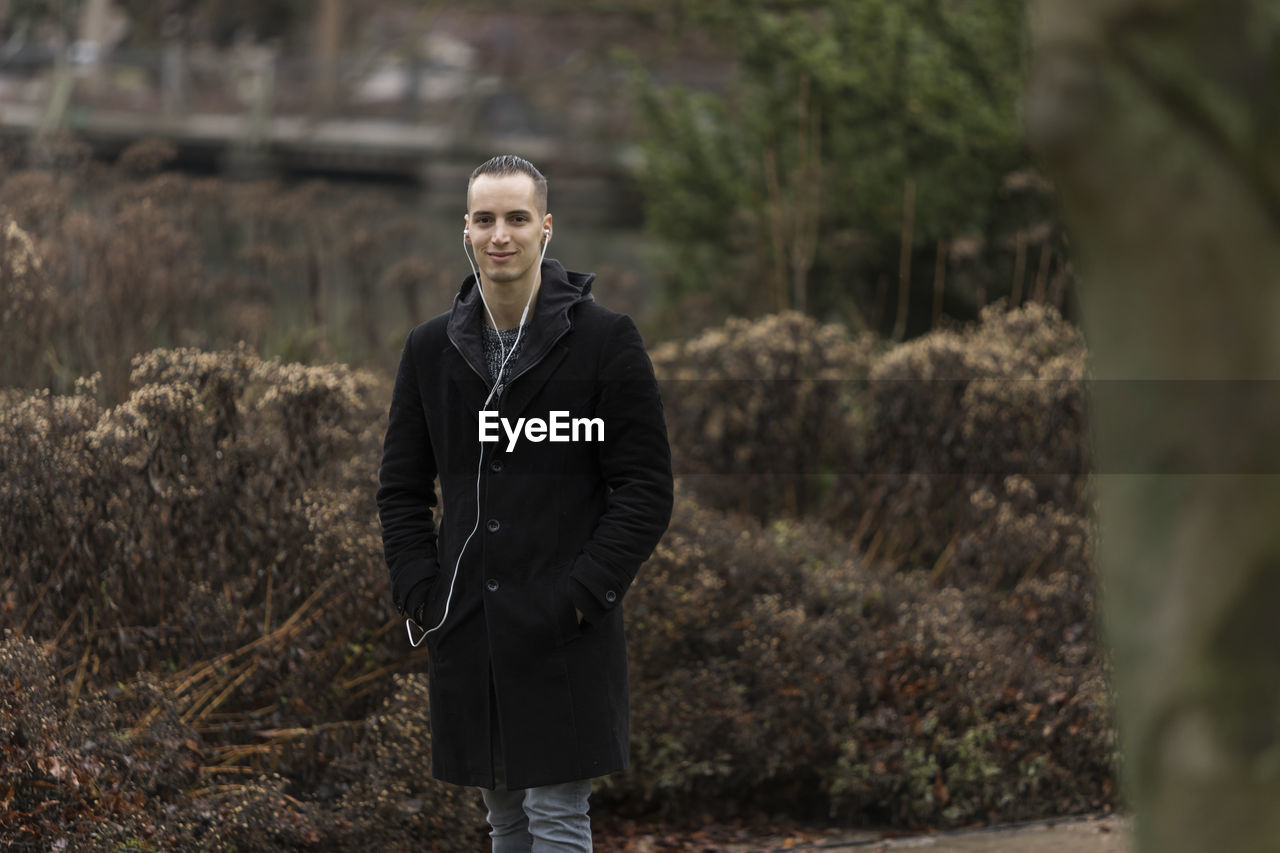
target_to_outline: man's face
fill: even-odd
[[[483,278],[494,283],[514,282],[536,274],[543,238],[543,229],[551,226],[551,214],[540,215],[536,205],[534,181],[526,174],[503,176],[481,175],[471,184],[467,220],[470,242]]]

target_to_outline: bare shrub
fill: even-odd
[[[240,783],[209,784],[202,763],[212,750],[196,729],[180,720],[174,695],[148,675],[92,692],[82,686],[83,668],[72,685],[57,677],[53,656],[29,638],[0,639],[0,831],[6,841],[35,844],[47,849],[112,850],[141,845],[174,850],[230,849],[248,851],[340,849],[416,850],[428,839],[437,851],[475,850],[476,836],[464,829],[484,824],[474,796],[428,782],[419,762],[429,759],[429,741],[416,722],[426,718],[425,693],[404,681],[381,713],[353,724],[355,746],[340,757],[357,780],[338,804],[309,796],[302,800],[295,780],[265,770]]]
[[[1065,569],[1087,575],[1091,572],[1087,440],[1084,410],[1085,348],[1078,332],[1051,307],[1034,303],[1008,312],[1000,305],[985,308],[980,325],[957,331],[937,331],[886,352],[871,368],[873,418],[865,453],[856,473],[844,477],[835,517],[853,528],[856,547],[901,566],[931,569],[937,578],[1009,588],[1021,578]]]
[[[59,323],[59,308],[56,295],[49,281],[47,268],[34,238],[15,221],[0,219],[0,293],[0,340],[7,341],[7,355],[0,363],[0,385],[32,373],[47,354],[43,346]]]
[[[121,797],[161,798],[177,811],[166,818],[149,806],[115,814],[74,792],[51,788],[90,825],[107,819],[171,849],[350,849],[378,837],[381,849],[413,849],[424,829],[475,820],[474,803],[426,779],[425,764],[409,768],[402,758],[429,756],[426,731],[412,721],[426,710],[405,700],[380,716],[374,713],[395,688],[392,675],[422,664],[422,655],[408,655],[386,597],[385,574],[372,496],[386,392],[367,375],[344,368],[264,362],[242,347],[226,353],[157,350],[134,359],[131,394],[117,406],[101,406],[91,381],[69,396],[5,394],[0,418],[0,500],[8,544],[0,596],[5,624],[51,643],[45,669],[73,671],[83,713],[91,691],[127,691],[112,725],[130,734],[121,754],[150,768],[160,787],[126,786]],[[170,721],[183,729],[166,754],[187,756],[189,778],[174,780],[159,754],[138,750],[152,738],[165,737]],[[53,685],[49,700],[32,713],[54,725],[68,718],[67,692]],[[475,840],[463,833],[455,844],[442,833],[438,849],[473,849]],[[403,799],[386,799],[402,772],[411,788]],[[19,752],[16,759],[38,767],[44,754]],[[395,758],[374,788],[370,771]]]
[[[435,283],[439,277],[430,262],[423,256],[415,254],[401,259],[387,269],[379,282],[379,289],[394,296],[399,299],[406,318],[419,321],[425,319],[422,308],[424,296],[430,283]]]
[[[171,143],[161,139],[144,139],[130,144],[120,154],[117,161],[118,168],[125,173],[138,177],[150,176],[160,171],[177,157],[177,150]]]
[[[32,301],[0,260],[4,320],[0,385],[68,392],[76,377],[100,372],[103,397],[115,403],[129,393],[129,363],[134,356],[158,347],[228,348],[242,341],[266,352],[331,361],[336,353],[355,363],[383,365],[399,348],[381,328],[386,300],[407,293],[385,294],[376,284],[395,263],[422,251],[423,225],[406,214],[389,192],[354,192],[317,182],[290,187],[279,181],[230,182],[161,171],[174,155],[168,143],[153,139],[130,146],[111,168],[88,160],[88,149],[71,138],[47,137],[27,157],[26,167],[0,176],[0,230],[12,223],[30,238],[32,256],[40,259],[41,300]]]
[[[71,394],[0,394],[0,512],[7,521],[0,613],[15,633],[0,655],[18,654],[1,730],[12,748],[1,755],[53,787],[30,786],[20,814],[0,810],[0,819],[33,828],[47,811],[75,839],[141,839],[166,849],[347,849],[364,845],[409,850],[429,837],[442,849],[474,849],[481,820],[473,795],[429,780],[430,738],[422,650],[409,651],[389,602],[372,497],[387,390],[356,370],[265,362],[243,347],[223,353],[160,349],[134,360],[129,397],[105,406],[90,379]],[[659,809],[674,817],[768,811],[857,822],[951,824],[1067,813],[1110,803],[1112,739],[1089,583],[1078,571],[1039,571],[1004,593],[982,585],[938,589],[923,575],[870,567],[851,556],[847,533],[809,521],[777,521],[767,529],[701,505],[683,485],[670,531],[628,596],[634,702],[633,769],[601,783],[600,807],[623,813]],[[112,760],[137,769],[120,775],[119,799],[94,801],[70,782],[32,774],[89,760],[79,722],[93,718],[129,737],[112,741]],[[1001,492],[1020,514],[1032,506],[1026,485],[1014,481]]]
[[[871,569],[850,560],[841,540],[814,524],[779,523],[767,532],[742,526],[682,495],[670,530],[630,597],[637,762],[629,772],[602,792],[622,810],[643,803],[681,814],[699,808],[745,814],[782,810],[803,816],[905,825],[1010,820],[1100,808],[1113,800],[1110,702],[1092,629],[1091,602],[1066,574],[1036,582],[1021,598],[993,598],[984,592],[932,587],[924,577]],[[1062,615],[1046,611],[1063,600],[1073,603]]]
[[[988,307],[975,327],[935,331],[915,341],[887,348],[870,338],[852,340],[837,326],[822,326],[799,314],[776,315],[754,322],[735,320],[689,341],[661,344],[652,355],[663,385],[675,467],[702,501],[766,520],[782,515],[822,517],[847,532],[855,548],[900,567],[930,569],[935,579],[1012,588],[1020,579],[1065,570],[1089,575],[1091,537],[1084,404],[1085,350],[1079,333],[1051,307],[1034,303],[1009,312],[999,305]]]
[[[24,170],[8,175],[0,189],[0,206],[19,228],[39,238],[49,237],[71,209],[72,182],[51,172],[42,170]]]
[[[311,541],[310,516],[334,489],[363,488],[369,501],[373,466],[357,472],[338,462],[375,446],[375,386],[369,377],[340,367],[314,368],[261,361],[244,348],[233,352],[155,351],[134,361],[132,394],[119,405],[103,410],[86,388],[75,396],[38,395],[13,404],[0,413],[0,442],[5,476],[1,498],[15,571],[13,589],[31,611],[24,624],[28,632],[51,637],[66,620],[76,618],[79,628],[130,648],[131,656],[111,655],[121,674],[162,663],[166,656],[195,660],[211,649],[225,651],[255,634],[255,626],[279,625],[325,577],[303,557]],[[152,637],[143,629],[177,620],[186,630]],[[210,590],[234,605],[223,610],[210,600]],[[364,524],[373,523],[366,505]]]
[[[662,386],[675,467],[711,505],[735,509],[765,520],[781,513],[796,515],[815,511],[829,496],[838,474],[852,464],[864,439],[865,386],[856,380],[870,369],[871,341],[851,341],[841,326],[822,326],[802,314],[791,312],[749,321],[734,319],[691,340],[665,343],[654,348],[653,361]]]
[[[756,324],[737,323],[655,351],[679,470],[692,473],[733,472],[739,476],[691,476],[673,524],[631,600],[644,640],[635,648],[639,761],[618,793],[639,793],[644,801],[679,810],[704,797],[748,811],[781,807],[901,824],[1005,820],[1091,808],[1112,802],[1113,738],[1103,664],[1095,637],[1090,514],[1083,414],[1085,351],[1078,332],[1049,307],[1030,305],[1014,311],[990,307],[975,328],[940,331],[885,350],[799,318],[769,318]],[[837,489],[784,501],[777,470],[815,470],[815,459],[839,477]],[[694,505],[691,494],[713,506],[750,512],[760,518],[795,515],[799,506],[834,525],[832,531],[801,521],[776,521],[768,531],[745,527]],[[815,379],[832,382],[781,382],[765,394],[738,380]],[[824,427],[807,433],[802,420]]]
[[[38,135],[32,140],[28,150],[27,157],[32,166],[38,168],[81,176],[90,169],[92,157],[92,148],[87,142],[68,131],[59,130]]]
[[[40,845],[42,849],[116,849],[122,844],[145,837],[166,846],[195,847],[194,839],[162,805],[177,800],[199,782],[199,747],[195,733],[172,713],[158,713],[145,731],[130,730],[139,710],[154,705],[165,707],[166,691],[148,676],[126,685],[91,691],[84,683],[86,665],[93,659],[87,650],[72,682],[59,678],[52,654],[29,638],[8,636],[0,641],[0,780],[0,833],[7,841]]]

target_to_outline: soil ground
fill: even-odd
[[[772,853],[776,851],[848,851],[854,853],[904,853],[909,850],[924,853],[1130,853],[1129,826],[1127,819],[1115,816],[1047,821],[1009,827],[886,838],[883,833],[837,831],[780,833],[764,837],[745,837],[748,833],[726,827],[709,827],[696,832],[639,832],[596,839],[596,849],[637,853]]]

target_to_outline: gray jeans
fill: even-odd
[[[481,789],[488,812],[493,853],[589,853],[593,849],[588,810],[588,800],[591,790],[591,780],[578,781],[511,791]]]
[[[591,790],[591,779],[523,789],[507,790],[505,783],[506,775],[504,753],[500,734],[497,728],[498,711],[496,703],[496,689],[490,673],[491,754],[495,779],[495,789],[480,789],[486,806],[493,853],[590,853],[593,849],[588,810],[588,800]]]

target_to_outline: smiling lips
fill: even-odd
[[[499,262],[504,261],[514,256],[515,252],[487,252],[486,254],[492,259]]]

